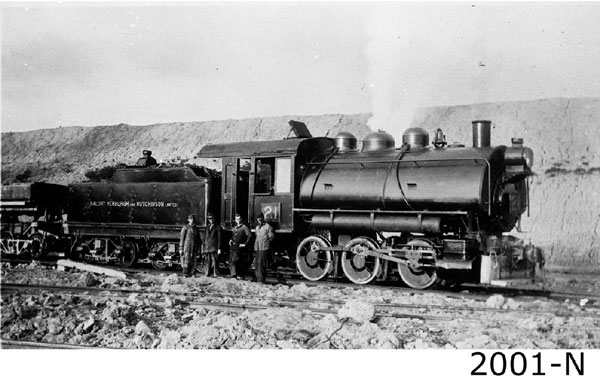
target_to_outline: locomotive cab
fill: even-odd
[[[227,237],[235,225],[234,216],[239,213],[243,219],[248,221],[250,228],[254,228],[256,215],[261,212],[266,220],[274,229],[277,234],[275,249],[276,257],[285,257],[292,260],[297,236],[302,234],[306,224],[293,210],[298,207],[298,196],[302,175],[306,164],[317,155],[326,153],[335,147],[334,139],[319,137],[311,137],[309,131],[303,123],[290,121],[290,127],[296,136],[282,140],[248,142],[208,145],[202,148],[198,156],[202,158],[221,159],[222,167],[221,206],[221,225]],[[286,266],[292,266],[293,262],[288,261]]]
[[[290,121],[291,129],[297,136],[281,140],[247,142],[207,145],[200,150],[199,157],[204,158],[221,159],[223,175],[221,191],[221,217],[223,229],[230,231],[234,224],[234,214],[239,214],[253,226],[256,214],[263,213],[267,222],[279,233],[289,234],[293,232],[297,223],[293,210],[298,204],[298,194],[304,165],[317,155],[322,154],[333,148],[335,144],[333,139],[312,136],[304,124],[296,121]]]

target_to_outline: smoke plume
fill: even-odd
[[[404,130],[411,126],[415,110],[421,107],[471,104],[487,102],[525,100],[556,97],[592,97],[600,94],[600,3],[482,3],[476,5],[468,3],[441,3],[429,4],[405,3],[401,4],[380,4],[372,11],[367,28],[370,41],[366,51],[369,62],[369,85],[372,91],[373,117],[368,123],[372,130],[383,129],[398,138]]]

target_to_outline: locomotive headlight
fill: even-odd
[[[508,147],[505,152],[505,162],[507,165],[516,166],[520,165],[532,169],[534,162],[534,154],[532,150],[528,147]]]
[[[530,170],[533,166],[534,162],[534,154],[531,148],[526,147],[524,148],[523,149],[522,158],[524,162],[524,163]]]

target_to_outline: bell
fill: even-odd
[[[432,143],[435,147],[436,148],[440,148],[446,146],[447,144],[445,137],[441,128],[438,128],[435,133],[434,140]]]

